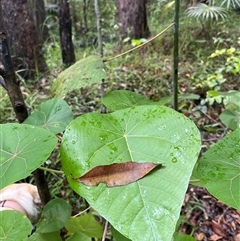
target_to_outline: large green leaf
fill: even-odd
[[[159,101],[155,102],[146,98],[146,97],[134,92],[126,90],[115,90],[113,91],[107,92],[102,101],[104,105],[108,108],[112,110],[118,110],[126,108],[133,107],[141,105],[164,105],[172,102],[173,101],[172,97],[165,97],[160,99]],[[192,94],[184,94],[178,96],[179,102],[180,100],[189,99],[198,99],[200,95]]]
[[[11,240],[26,241],[27,237],[31,234],[32,228],[31,222],[29,220],[25,215],[18,211],[6,210],[2,211],[0,211],[0,240],[5,240],[9,241]]]
[[[40,233],[48,233],[57,231],[64,227],[68,220],[69,220],[71,213],[71,208],[69,204],[63,200],[59,198],[51,200],[46,206],[45,206],[40,219],[37,225],[37,232]]]
[[[200,160],[198,165],[197,170],[198,177],[210,193],[220,200],[228,205],[240,210],[240,129],[238,129],[229,134],[207,151],[204,155]]]
[[[71,233],[80,232],[90,237],[98,237],[98,238],[102,237],[103,233],[103,229],[101,225],[96,221],[94,217],[91,213],[87,213],[87,214],[77,217],[72,217],[68,222],[66,225],[67,230]]]
[[[63,137],[61,149],[61,157],[63,169],[72,188],[89,202],[91,206],[95,209],[126,237],[132,240],[170,241],[175,230],[176,224],[192,170],[197,159],[201,144],[199,131],[193,123],[183,115],[167,107],[151,105],[125,109],[108,114],[102,114],[92,113],[81,116],[70,123]],[[163,163],[163,168],[158,169],[138,181],[125,186],[108,188],[103,183],[96,187],[85,186],[73,179],[84,174],[95,166],[127,161]]]
[[[25,124],[36,125],[34,126],[39,126],[48,130],[55,134],[57,134],[65,130],[66,127],[70,122],[73,118],[73,115],[71,109],[67,103],[63,100],[59,98],[55,98],[57,99],[52,99],[42,103],[39,106],[24,122]]]
[[[115,90],[107,93],[104,97],[102,101],[104,105],[108,108],[112,110],[118,110],[122,109],[136,106],[141,105],[156,105],[156,103],[150,100],[143,96],[138,94],[131,91],[125,90]]]
[[[55,147],[57,143],[57,139],[54,134],[50,132],[39,127],[22,124],[1,124],[0,129],[0,189],[7,185],[27,177],[32,172],[44,163]]]
[[[96,54],[80,60],[62,72],[61,73],[58,77],[52,88],[52,93],[56,95],[57,96],[62,96],[72,91],[91,84],[97,83],[101,83],[102,79],[106,79],[106,74],[104,69],[104,65],[102,59],[98,56]]]

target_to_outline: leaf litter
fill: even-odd
[[[93,168],[88,172],[82,176],[78,178],[74,178],[85,185],[92,186],[97,186],[101,183],[105,183],[107,187],[113,187],[126,185],[136,181],[142,178],[148,174],[154,169],[158,166],[160,167],[163,165],[159,164],[156,164],[148,162],[143,163],[135,162],[126,162],[122,163],[115,163],[108,165],[103,165],[97,166]]]

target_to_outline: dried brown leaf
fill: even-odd
[[[130,183],[134,182],[142,178],[148,174],[151,171],[158,166],[161,166],[161,164],[147,163],[130,162],[127,162],[123,163],[113,163],[115,164],[97,166],[92,169],[88,172],[79,178],[76,178],[77,181],[86,185],[91,186],[96,186],[100,184],[101,183],[105,183],[108,187],[112,187],[126,185]]]
[[[215,233],[219,236],[224,237],[225,235],[224,231],[222,226],[214,220],[212,220],[212,223],[211,223],[214,234]]]

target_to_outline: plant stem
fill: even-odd
[[[89,207],[84,210],[73,216],[75,218],[82,215],[83,214],[88,211],[91,207],[90,205]]]
[[[97,21],[96,23],[97,27],[98,41],[98,51],[101,57],[103,57],[103,48],[102,39],[101,24],[101,16],[99,7],[99,3],[98,0],[94,0],[94,4],[96,17]]]
[[[179,43],[179,38],[178,40],[179,34],[179,14],[180,0],[175,0],[175,5],[174,24],[174,44],[173,63],[173,105],[175,110],[178,111],[178,73],[179,51],[178,47]]]
[[[107,233],[108,223],[108,221],[106,220],[104,229],[103,238],[102,236],[102,241],[105,241]]]
[[[57,174],[64,174],[64,172],[62,171],[52,169],[44,167],[40,167],[38,168],[44,171],[46,171]]]
[[[192,184],[200,182],[200,179],[190,179],[189,183]]]
[[[106,62],[117,58],[127,54],[137,49],[141,48],[158,37],[168,30],[168,29],[174,25],[174,23],[172,23],[162,31],[155,36],[149,39],[149,40],[142,44],[133,48],[122,53],[108,59],[103,60],[103,62]]]

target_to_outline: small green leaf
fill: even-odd
[[[231,103],[234,104],[240,108],[240,92],[238,91],[230,91],[228,92],[219,92],[220,95],[224,96],[224,104],[227,105]]]
[[[212,97],[216,97],[221,96],[219,92],[214,90],[210,90],[206,92]]]
[[[131,42],[132,46],[138,46],[142,44],[142,41],[139,39],[131,39]]]
[[[27,241],[62,241],[62,239],[60,235],[60,229],[59,231],[48,233],[38,233],[36,232],[27,239]]]
[[[25,124],[36,125],[34,126],[39,126],[48,130],[55,134],[57,134],[65,130],[66,127],[70,122],[73,118],[73,115],[71,109],[65,101],[59,98],[60,99],[52,99],[41,103],[37,110],[34,111],[24,122]]]
[[[196,94],[191,94],[185,93],[187,94],[181,94],[178,96],[178,100],[187,100],[185,99],[192,100],[196,100],[200,98],[200,96]]]
[[[235,129],[240,128],[240,110],[235,110],[227,109],[223,111],[220,116],[220,120],[229,128],[233,130],[237,130]]]
[[[71,233],[80,232],[88,236],[89,237],[94,237],[98,238],[102,237],[103,233],[103,229],[101,225],[97,222],[91,212],[86,214],[78,217],[73,217],[69,219],[68,223],[66,225],[67,230]]]
[[[71,209],[70,205],[63,200],[59,198],[57,199],[51,200],[44,208],[40,219],[37,225],[37,232],[40,233],[47,233],[54,232],[63,228],[68,221],[70,217],[71,213]]]
[[[6,240],[10,241],[11,240],[26,241],[27,237],[31,234],[32,229],[32,225],[28,218],[25,215],[18,211],[6,210],[2,211],[0,211],[0,240]]]
[[[104,69],[104,65],[102,59],[98,56],[96,54],[80,60],[62,72],[61,73],[58,77],[52,88],[51,92],[57,96],[63,96],[70,92],[74,90],[80,89],[82,87],[90,85],[96,83],[101,83],[102,79],[106,79],[106,74]]]
[[[240,129],[238,129],[229,134],[216,144],[208,150],[200,160],[197,169],[197,174],[202,183],[212,195],[228,205],[237,209],[240,209],[240,192],[239,188],[240,178]]]
[[[57,139],[55,135],[50,132],[39,127],[23,124],[17,124],[0,124],[0,129],[0,189],[7,185],[25,178],[32,172],[44,163],[47,159],[57,144]]]
[[[74,233],[71,237],[67,238],[67,241],[91,241],[92,239],[84,234],[82,233]]]
[[[175,232],[173,237],[173,241],[195,241],[195,240],[192,236],[185,234],[177,232]]]

